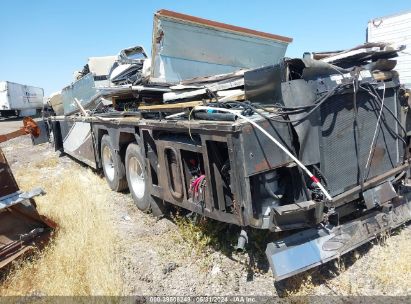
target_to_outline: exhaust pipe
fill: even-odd
[[[245,246],[248,242],[248,237],[247,232],[243,229],[242,229],[239,236],[237,246],[235,248],[237,252],[241,252],[245,250],[244,249]]]

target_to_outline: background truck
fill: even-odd
[[[399,226],[411,219],[411,187],[408,183],[409,171],[409,130],[405,125],[408,97],[393,67],[400,50],[385,43],[365,44],[349,50],[320,54],[313,58],[283,58],[290,38],[254,31],[167,11],[160,11],[155,15],[152,57],[128,62],[135,68],[117,84],[109,74],[111,86],[95,88],[96,75],[91,72],[61,91],[64,115],[51,116],[46,122],[52,126],[55,148],[103,172],[108,184],[113,191],[129,190],[137,207],[144,212],[151,211],[155,215],[162,215],[168,206],[174,205],[213,219],[238,226],[240,235],[237,247],[241,249],[247,241],[249,228],[268,230],[276,234],[274,242],[267,239],[266,254],[275,278],[280,280],[336,258],[375,237],[380,233]],[[151,72],[143,72],[146,61],[151,62]],[[124,58],[115,64],[121,65]]]
[[[42,88],[32,86],[24,85],[12,82],[6,81],[0,81],[0,116],[6,117],[11,116],[30,116],[40,112],[43,107],[44,92]]]

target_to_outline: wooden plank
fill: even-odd
[[[141,110],[159,110],[176,109],[180,109],[191,108],[196,106],[203,105],[203,101],[192,101],[190,102],[186,102],[169,104],[153,105],[147,105],[139,106],[138,109]]]
[[[398,72],[394,70],[390,71],[377,71],[372,73],[373,78],[378,81],[382,81],[394,78],[394,77],[398,77]]]
[[[381,49],[378,47],[373,47],[369,48],[364,48],[353,50],[347,51],[325,58],[321,60],[328,63],[330,63],[334,62],[338,60],[347,59],[347,60],[351,57],[358,55],[361,55],[366,56],[373,52],[377,52]]]
[[[244,86],[244,78],[242,78],[231,82],[211,84],[202,89],[194,90],[186,92],[181,93],[177,93],[173,92],[164,93],[163,96],[164,101],[168,101],[180,99],[191,98],[197,96],[206,94],[207,90],[209,90],[213,92],[237,88],[243,86]]]

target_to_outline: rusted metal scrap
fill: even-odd
[[[37,124],[33,119],[29,117],[25,117],[23,120],[23,127],[16,131],[1,135],[0,136],[0,143],[1,143],[14,138],[28,134],[30,134],[34,137],[37,138],[40,134],[40,129]]]
[[[4,267],[12,261],[36,248],[44,246],[50,238],[52,232],[56,225],[53,221],[39,214],[36,208],[36,204],[33,197],[44,194],[44,191],[39,187],[28,192],[24,192],[20,190],[4,154],[0,147],[0,268]],[[0,143],[13,138],[27,134],[31,134],[35,137],[39,136],[39,129],[34,121],[30,118],[24,118],[24,127],[14,132],[4,135],[0,135]]]

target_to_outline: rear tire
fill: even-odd
[[[144,212],[148,212],[151,208],[151,204],[153,199],[149,191],[148,176],[145,164],[145,160],[141,154],[139,146],[133,143],[127,147],[125,160],[126,166],[126,175],[129,187],[130,192],[136,205],[138,209]]]
[[[111,189],[118,192],[125,190],[127,187],[127,183],[124,164],[121,159],[120,154],[116,153],[112,146],[109,135],[103,135],[101,142],[101,160],[104,173],[106,180]]]

